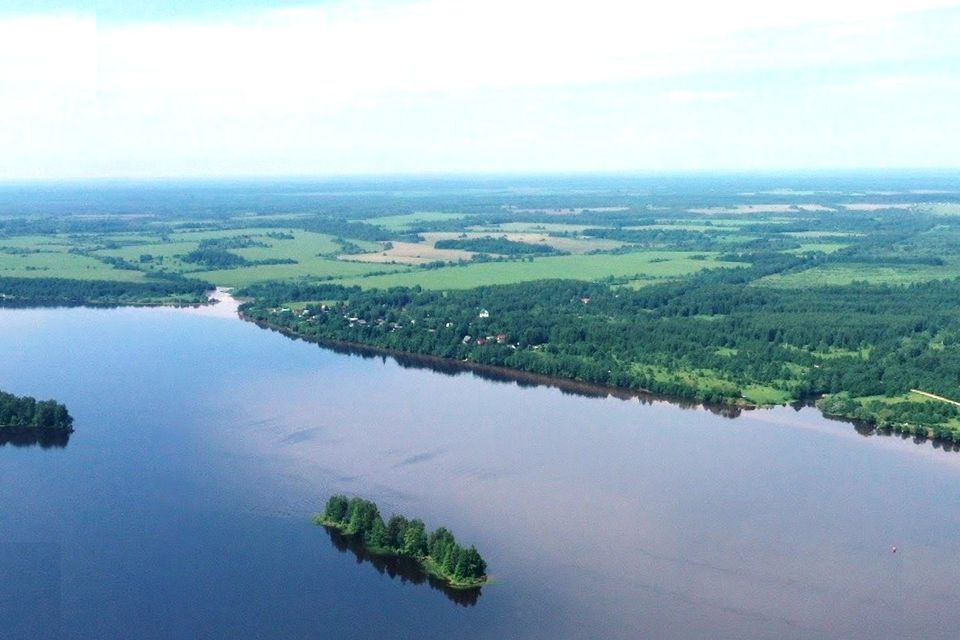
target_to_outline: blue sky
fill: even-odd
[[[808,1],[796,4],[738,0],[723,3],[677,0],[657,6],[612,0],[558,3],[543,0],[303,2],[8,1],[0,4],[0,149],[0,179],[149,176],[323,175],[440,172],[621,172],[914,167],[960,167],[960,0]]]

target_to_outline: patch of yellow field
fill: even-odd
[[[760,213],[786,213],[802,211],[810,212],[821,211],[832,211],[832,209],[823,205],[815,204],[741,204],[730,207],[708,207],[687,209],[689,212],[707,215],[726,215],[730,214],[737,215]]]
[[[433,247],[433,243],[415,243],[394,241],[391,248],[376,252],[357,254],[351,254],[338,256],[339,260],[372,263],[391,263],[415,265],[424,264],[437,261],[455,261],[471,259],[475,254],[467,251],[450,249],[437,249]]]

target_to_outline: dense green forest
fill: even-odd
[[[434,245],[436,249],[456,249],[481,253],[507,255],[548,254],[555,253],[558,251],[549,245],[510,240],[505,238],[491,238],[457,238],[437,241]]]
[[[322,526],[335,529],[363,541],[365,547],[371,553],[383,555],[399,555],[414,559],[421,563],[425,570],[455,587],[468,588],[480,586],[487,581],[486,563],[474,547],[465,548],[458,544],[452,533],[443,527],[428,533],[423,522],[417,519],[409,520],[403,516],[394,515],[385,522],[375,503],[364,499],[335,495],[328,500],[324,513],[316,516],[315,521]]]
[[[171,275],[145,281],[133,282],[110,280],[86,280],[62,278],[20,278],[0,277],[0,307],[41,306],[56,306],[150,304],[177,302],[196,303],[206,300],[205,292],[213,288],[213,284]]]
[[[29,396],[22,397],[0,391],[0,432],[7,431],[26,431],[49,430],[63,431],[68,433],[73,431],[73,419],[64,405],[52,400],[41,401]]]

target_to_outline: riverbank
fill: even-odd
[[[753,403],[741,398],[726,398],[727,402],[706,402],[684,396],[653,393],[647,390],[612,386],[541,374],[514,368],[464,360],[453,359],[426,353],[408,352],[392,348],[302,333],[289,325],[272,322],[262,315],[252,316],[241,306],[238,312],[240,318],[289,337],[315,343],[333,350],[365,356],[390,356],[402,366],[424,367],[443,372],[470,372],[489,379],[511,381],[521,384],[542,385],[557,388],[564,392],[594,397],[614,397],[625,400],[635,399],[641,402],[667,401],[685,408],[702,408],[721,415],[735,417],[745,410],[778,406],[774,403],[766,404]],[[850,397],[848,393],[795,398],[782,404],[796,405],[806,402],[815,404],[824,416],[871,426],[879,432],[906,433],[917,438],[948,444],[960,443],[960,431],[954,426],[957,420],[914,410],[910,415],[911,421],[890,413],[892,408],[901,412],[916,408],[916,403],[894,405]],[[935,405],[945,399],[922,392],[923,400]],[[948,400],[943,406],[954,409],[954,404]]]
[[[405,367],[423,368],[446,373],[473,373],[485,379],[506,382],[514,382],[521,386],[545,386],[559,389],[563,392],[588,397],[611,397],[623,400],[636,400],[641,403],[668,402],[685,409],[701,408],[726,417],[737,417],[741,411],[782,405],[752,403],[742,399],[728,403],[699,401],[693,398],[675,395],[657,393],[644,389],[635,389],[605,385],[472,361],[449,358],[423,353],[412,352],[362,343],[301,334],[288,327],[245,314],[241,305],[238,315],[243,320],[293,339],[306,341],[339,352],[366,357],[389,356]]]

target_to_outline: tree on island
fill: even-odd
[[[418,519],[409,520],[402,515],[394,515],[385,523],[375,503],[364,499],[335,495],[328,500],[324,513],[315,519],[318,524],[340,530],[343,534],[360,538],[369,551],[376,554],[406,556],[418,560],[425,569],[455,586],[476,586],[485,582],[487,565],[474,546],[465,548],[458,544],[450,531],[442,527],[428,534],[424,522]]]
[[[28,396],[21,397],[0,391],[0,429],[23,430],[60,430],[72,432],[73,419],[64,405],[52,400],[39,401],[32,397]]]

